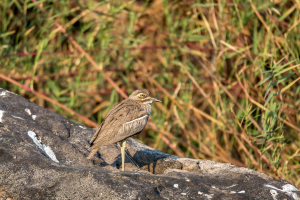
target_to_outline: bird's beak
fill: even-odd
[[[163,102],[160,100],[152,97],[151,100],[155,102]]]

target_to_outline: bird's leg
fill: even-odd
[[[125,171],[125,150],[126,144],[126,140],[125,138],[122,142],[121,140],[121,151],[122,165],[122,171]]]
[[[125,150],[125,154],[131,162],[131,163],[137,167],[139,169],[140,169],[138,165],[133,159],[131,155],[127,152],[126,153],[126,148]],[[117,142],[118,148],[121,148],[120,144],[118,143]]]

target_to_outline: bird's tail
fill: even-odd
[[[94,153],[95,155],[98,150],[97,147],[96,149],[92,149],[92,150],[87,158],[87,159],[91,159],[94,155]]]

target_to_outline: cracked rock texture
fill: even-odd
[[[300,192],[288,182],[275,179],[262,173],[228,164],[219,163],[207,160],[197,160],[182,158],[164,153],[146,146],[131,138],[127,140],[127,151],[140,169],[138,169],[126,158],[125,173],[119,170],[121,163],[120,150],[117,144],[101,147],[92,160],[85,159],[90,150],[89,142],[95,130],[75,123],[57,114],[38,106],[30,101],[15,94],[0,88],[0,199],[129,199],[237,199],[300,199]],[[51,152],[56,156],[57,162],[50,156]],[[28,135],[35,135],[36,139]]]

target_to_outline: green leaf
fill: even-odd
[[[267,89],[266,93],[264,97],[265,99],[268,94],[270,90],[273,85],[273,82],[271,81],[268,86]]]
[[[274,95],[274,91],[271,91],[264,105],[265,107]]]
[[[281,94],[282,93],[289,88],[299,80],[300,80],[300,77],[299,77],[294,81],[292,82],[281,90]]]
[[[3,38],[13,34],[17,31],[14,30],[12,31],[11,31],[4,33],[0,34],[0,38]]]
[[[265,78],[259,85],[261,85],[274,76],[272,75],[274,74],[271,74]]]
[[[196,3],[191,6],[193,7],[203,7],[208,8],[209,7],[218,6],[218,4],[216,3],[207,3],[203,4],[199,3]]]
[[[296,61],[294,60],[292,61],[291,61],[283,65],[276,68],[276,70],[275,68],[273,72],[275,73],[282,69],[283,68]]]
[[[276,140],[280,140],[285,138],[283,136],[279,136],[277,137],[273,137],[269,139],[269,141]]]
[[[276,63],[275,64],[273,67],[274,68],[282,62],[287,56],[285,56]]]
[[[188,33],[191,34],[192,34],[200,32],[205,29],[207,28],[205,26],[201,26],[201,27],[194,29],[193,29]]]
[[[294,68],[300,66],[300,64],[296,65],[295,65],[285,69],[275,74],[274,77],[275,77],[281,74]]]
[[[281,78],[277,81],[277,85],[278,84],[284,81],[288,78],[295,74],[296,72],[295,71]]]
[[[268,73],[273,71],[272,70],[268,70],[261,73],[262,74]]]
[[[187,35],[186,40],[190,42],[199,41],[207,39],[211,39],[210,38],[209,36],[197,35]]]

